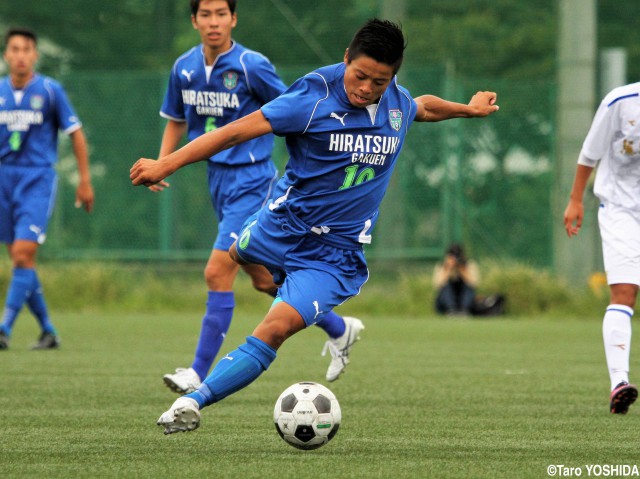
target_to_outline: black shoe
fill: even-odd
[[[638,396],[638,390],[636,386],[629,384],[625,382],[621,382],[615,387],[610,396],[610,411],[614,414],[626,414],[631,404],[635,402]]]
[[[58,337],[54,334],[50,333],[43,333],[40,337],[37,343],[30,348],[33,350],[56,349],[60,346],[60,341]]]
[[[5,350],[9,348],[9,337],[3,332],[5,331],[0,331],[0,350]]]

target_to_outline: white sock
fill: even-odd
[[[606,359],[610,377],[612,390],[622,381],[629,382],[629,366],[631,335],[631,319],[634,312],[632,308],[624,305],[611,304],[607,308],[603,321],[603,336]]]

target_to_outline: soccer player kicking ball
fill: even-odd
[[[158,157],[163,158],[176,150],[184,134],[191,140],[253,112],[282,93],[286,88],[270,62],[261,54],[246,48],[232,39],[232,32],[237,23],[236,0],[190,0],[192,26],[199,32],[201,43],[179,57],[173,66],[166,95],[160,113],[167,121]],[[208,289],[206,308],[192,364],[189,368],[177,368],[175,373],[165,374],[163,380],[170,389],[181,394],[194,392],[208,374],[230,326],[235,306],[233,286],[240,267],[227,253],[238,236],[245,220],[267,202],[277,177],[276,167],[271,160],[273,134],[265,134],[220,152],[207,159],[209,190],[218,221],[218,231],[204,274]],[[332,312],[323,317],[317,324],[329,337],[326,344],[331,354],[331,360],[326,377],[328,381],[334,381],[342,374],[349,360],[349,352],[364,327],[360,319],[340,316]],[[260,264],[242,265],[257,290],[275,296],[277,291],[272,275]],[[150,187],[154,191],[160,191],[170,185],[163,181]]]
[[[583,195],[592,170],[600,162],[594,185],[594,192],[601,202],[598,215],[605,269],[610,290],[610,303],[606,310],[603,321],[603,335],[605,354],[611,382],[610,411],[615,414],[626,414],[639,395],[637,387],[629,383],[629,368],[631,333],[631,323],[640,280],[640,197],[637,192],[640,181],[640,116],[640,82],[616,88],[608,94],[600,104],[579,155],[576,173],[568,204],[564,213],[564,224],[569,238],[578,234],[584,217]]]
[[[321,68],[298,80],[282,95],[248,116],[193,141],[175,153],[159,160],[140,159],[131,168],[130,177],[134,185],[154,185],[184,165],[205,159],[219,151],[272,132],[285,137],[290,158],[270,202],[246,221],[239,238],[230,249],[231,256],[241,264],[262,264],[283,281],[272,307],[244,344],[221,359],[196,391],[178,399],[157,421],[166,434],[192,430],[199,426],[201,409],[247,386],[269,367],[282,343],[292,335],[315,323],[335,307],[357,294],[369,276],[362,245],[371,242],[371,234],[378,217],[378,210],[409,127],[413,121],[437,121],[460,117],[484,117],[498,110],[495,92],[478,92],[467,106],[427,95],[412,99],[407,90],[397,84],[395,76],[401,66],[405,44],[403,33],[395,23],[374,19],[369,21],[356,33],[341,63]]]
[[[80,178],[76,193],[76,206],[83,206],[88,213],[93,209],[94,196],[90,175],[86,140],[80,122],[60,84],[54,80],[36,73],[35,66],[38,59],[37,38],[35,33],[27,29],[16,28],[8,31],[5,38],[4,59],[8,65],[9,75],[0,79],[0,240],[7,244],[13,267],[0,328],[0,350],[7,349],[15,320],[25,303],[37,319],[41,329],[40,338],[32,349],[54,349],[59,347],[59,338],[49,316],[42,288],[36,270],[36,256],[39,246],[44,243],[48,224],[55,200],[57,178],[54,166],[57,160],[58,131],[61,130],[70,136]]]

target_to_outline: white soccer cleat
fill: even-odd
[[[179,397],[173,404],[170,409],[163,413],[157,421],[157,425],[164,427],[164,434],[166,435],[178,432],[185,432],[192,431],[198,428],[200,423],[200,414],[198,404],[194,399],[183,397]]]
[[[322,356],[326,355],[327,349],[330,353],[332,358],[326,374],[327,381],[332,382],[339,378],[349,362],[349,354],[352,347],[356,341],[360,339],[359,334],[365,328],[361,320],[353,317],[344,317],[345,327],[345,332],[341,337],[334,339],[330,339],[326,342],[322,352]]]
[[[200,378],[193,368],[177,368],[175,374],[167,374],[163,376],[163,380],[167,387],[168,387],[173,391],[182,395],[191,393],[198,389],[201,384]]]

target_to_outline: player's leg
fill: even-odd
[[[625,414],[638,395],[637,387],[629,383],[629,372],[631,333],[631,324],[640,278],[640,223],[633,213],[628,210],[611,205],[603,205],[599,211],[598,217],[603,247],[603,258],[611,295],[610,302],[603,319],[603,339],[606,359],[611,382],[610,409],[612,413]]]
[[[31,349],[54,349],[59,347],[59,339],[55,329],[50,319],[41,284],[36,269],[36,256],[39,244],[33,241],[17,240],[10,247],[12,260],[14,266],[12,279],[9,290],[3,323],[3,328],[10,331],[11,327],[5,324],[4,319],[12,324],[11,316],[20,310],[25,302],[36,318],[41,329],[41,334],[38,342],[33,345]]]
[[[0,228],[4,231],[0,240],[10,244],[9,251],[13,266],[12,278],[9,286],[0,330],[8,337],[19,312],[26,301],[34,313],[40,325],[42,333],[34,349],[48,349],[58,347],[59,343],[55,330],[50,320],[35,267],[37,249],[45,240],[48,223],[55,201],[57,179],[55,170],[50,168],[16,169],[4,166],[0,197]],[[7,179],[11,183],[7,190]]]
[[[19,240],[7,246],[13,267],[5,302],[0,328],[1,334],[8,339],[11,335],[14,323],[22,308],[33,289],[35,277],[34,262],[35,254],[38,244],[34,242],[27,242],[23,240]],[[4,349],[9,346],[6,343]]]
[[[164,434],[194,430],[199,426],[200,418],[199,410],[220,400],[249,385],[267,369],[276,357],[276,351],[286,339],[307,326],[298,312],[289,305],[277,300],[265,318],[241,346],[221,358],[211,373],[196,391],[176,400],[169,410],[162,414],[157,423],[164,428]]]
[[[35,265],[35,258],[37,246],[30,242],[16,241],[13,246],[14,256],[19,256],[19,250],[27,246],[27,257],[30,259],[26,262],[31,265],[32,284],[31,291],[27,298],[26,303],[29,309],[37,320],[41,329],[41,334],[38,341],[31,348],[35,350],[48,349],[54,349],[59,347],[60,341],[55,328],[51,322],[47,305],[44,293]]]
[[[264,188],[262,183],[270,184],[274,175],[274,167],[263,168],[265,165],[241,167],[231,167],[219,164],[208,164],[208,179],[212,205],[218,219],[218,231],[212,251],[204,271],[205,280],[208,288],[208,295],[199,338],[191,367],[187,368],[178,368],[175,373],[165,375],[163,379],[166,385],[174,391],[182,394],[191,392],[196,389],[207,375],[218,353],[231,322],[235,306],[233,286],[239,267],[229,256],[228,251],[238,235],[246,218],[261,206],[265,194],[259,194]]]
[[[256,290],[267,294],[275,298],[277,294],[278,287],[275,283],[272,275],[264,266],[256,264],[247,264],[240,267],[248,274],[252,281],[252,285]],[[233,262],[235,260],[230,256]]]
[[[255,264],[246,264],[241,267],[251,278],[253,287],[257,290],[275,297],[277,292],[277,286],[273,280],[273,276],[264,266]],[[340,338],[345,334],[346,326],[344,318],[332,311],[324,316],[316,325],[325,331],[329,338],[334,339]],[[237,258],[237,253],[234,246],[234,257]]]
[[[350,353],[365,327],[360,319],[353,317],[339,317],[332,309],[359,293],[362,286],[368,278],[368,271],[361,251],[341,248],[320,242],[314,239],[308,239],[296,247],[299,260],[303,260],[309,265],[309,269],[297,270],[293,273],[296,277],[296,284],[301,291],[294,290],[286,282],[280,293],[284,300],[293,305],[300,311],[308,324],[320,325],[329,335],[321,354],[325,355],[329,352],[331,359],[325,377],[330,382],[338,379],[350,362]]]
[[[232,290],[234,281],[240,268],[229,256],[227,251],[213,249],[205,269],[205,278],[209,291],[199,337],[195,352],[194,359],[190,368],[178,368],[175,373],[165,375],[163,379],[166,385],[175,392],[185,394],[196,390],[207,375],[221,347],[231,322],[235,305],[234,294]]]
[[[637,387],[629,383],[629,370],[631,338],[632,332],[631,321],[634,311],[633,309],[639,286],[632,284],[610,284],[611,294],[611,303],[607,308],[603,321],[603,338],[606,358],[611,384],[610,409],[611,413],[625,414],[628,410],[630,405],[637,399],[638,393]]]
[[[165,434],[193,430],[199,426],[199,408],[216,402],[248,385],[267,369],[276,356],[276,351],[286,339],[305,327],[315,323],[320,316],[358,293],[368,277],[368,271],[361,251],[340,251],[341,261],[332,265],[332,260],[338,253],[335,248],[310,240],[297,242],[294,249],[273,243],[268,255],[273,254],[273,250],[287,251],[287,257],[291,264],[309,263],[309,269],[293,269],[287,276],[269,313],[243,345],[220,360],[212,372],[196,392],[180,398],[158,419],[158,424],[164,427]],[[258,225],[248,236],[239,240],[243,261],[255,262],[259,256],[257,250],[264,246],[263,242],[272,230],[265,230]],[[232,247],[231,255],[237,255],[238,251]]]

